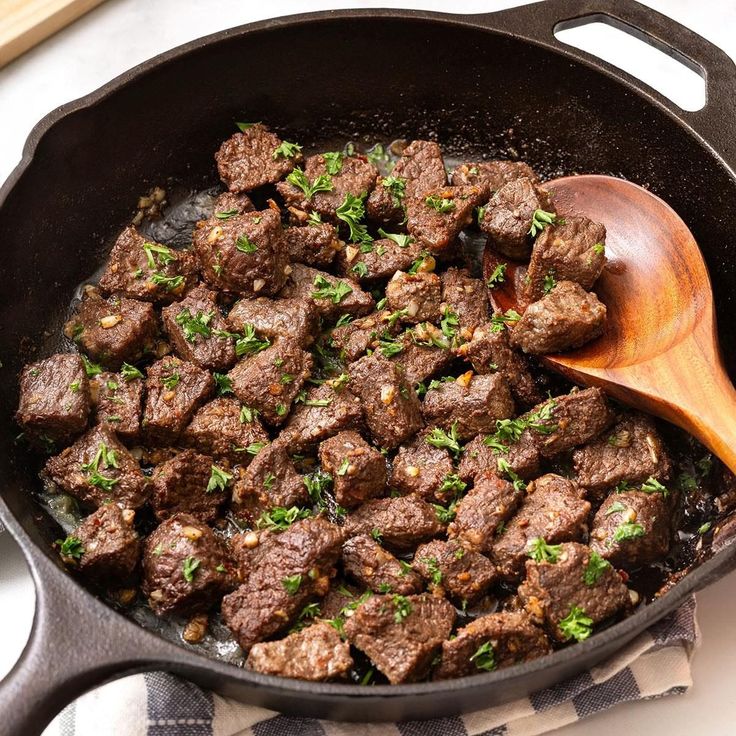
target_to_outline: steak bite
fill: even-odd
[[[330,342],[340,352],[341,358],[349,363],[354,362],[364,355],[369,348],[374,349],[379,346],[379,340],[390,340],[399,330],[398,320],[391,320],[389,310],[382,310],[337,326],[330,332]]]
[[[495,430],[497,420],[513,417],[514,411],[514,404],[507,381],[499,374],[475,375],[470,371],[454,381],[441,383],[427,392],[423,402],[422,411],[426,424],[433,424],[447,430],[453,427],[459,439],[467,440],[482,432],[491,432]]]
[[[429,501],[445,502],[455,490],[447,487],[453,485],[451,476],[454,472],[452,460],[448,451],[429,444],[426,440],[426,433],[422,433],[400,447],[393,461],[389,485],[404,495],[413,494]]]
[[[390,237],[386,237],[365,245],[349,244],[337,254],[337,264],[339,272],[344,276],[355,279],[362,283],[372,284],[381,280],[389,280],[397,271],[408,271],[421,254],[421,250],[417,243],[410,237],[405,235],[394,235]]]
[[[357,432],[351,430],[341,432],[321,443],[319,449],[319,458],[322,469],[333,477],[333,490],[337,503],[344,508],[352,508],[371,498],[381,495],[386,487],[386,461],[382,454],[366,442]]]
[[[606,308],[593,293],[587,292],[579,285],[570,281],[561,281],[546,295],[539,300],[529,305],[521,318],[516,324],[511,335],[511,343],[525,352],[539,355],[560,352],[578,347],[594,339],[603,333],[606,317]]]
[[[458,469],[458,473],[461,479],[467,482],[473,481],[482,473],[487,470],[497,474],[499,460],[506,461],[511,471],[525,480],[529,480],[539,475],[541,464],[541,456],[537,447],[537,442],[530,430],[525,430],[516,442],[511,441],[507,444],[497,443],[494,435],[478,435],[465,446]]]
[[[310,375],[313,368],[313,357],[303,350],[298,343],[288,338],[282,338],[274,345],[252,356],[240,361],[228,374],[235,394],[242,403],[258,410],[266,423],[272,426],[279,426],[285,421],[295,398]]]
[[[535,185],[539,183],[539,178],[529,165],[523,162],[519,162],[499,160],[492,160],[475,163],[461,164],[454,169],[451,175],[451,182],[453,186],[482,185],[488,186],[491,195],[507,184],[522,178],[528,179]]]
[[[343,246],[332,223],[310,222],[307,226],[289,227],[284,230],[284,241],[290,261],[300,263],[318,268],[325,268],[332,264],[336,255],[343,253]]]
[[[314,341],[318,333],[319,318],[317,310],[312,302],[295,299],[274,299],[260,297],[253,299],[240,299],[232,308],[227,319],[232,329],[241,332],[247,332],[251,329],[260,336],[268,339],[272,342],[282,337],[287,337],[298,342],[303,346],[308,346]]]
[[[182,361],[175,357],[164,357],[147,368],[146,399],[144,411],[143,428],[146,434],[154,441],[165,443],[175,441],[192,418],[197,409],[214,393],[215,381],[208,372],[189,362]]]
[[[546,554],[538,559],[526,560],[526,580],[519,586],[518,593],[527,611],[535,622],[544,625],[555,640],[562,642],[575,638],[579,640],[588,636],[586,629],[611,617],[630,604],[629,592],[618,572],[596,552],[584,545],[573,542],[551,547],[540,540]],[[574,636],[567,625],[569,615],[576,609],[592,622]]]
[[[353,665],[349,644],[342,641],[338,632],[329,623],[317,622],[280,640],[258,643],[251,648],[246,661],[246,668],[265,674],[316,682],[326,681],[345,678]]]
[[[389,593],[405,595],[421,592],[424,586],[421,576],[404,562],[399,560],[369,535],[358,535],[347,540],[343,546],[342,554],[343,566],[347,575],[351,576],[359,583],[376,593]]]
[[[470,340],[476,328],[488,322],[488,303],[486,286],[482,280],[471,277],[466,269],[450,268],[442,274],[442,301],[445,308],[444,316],[452,315],[456,324],[455,328],[463,342]]]
[[[149,490],[148,480],[143,474],[138,463],[117,438],[114,432],[107,427],[97,426],[86,433],[73,444],[48,460],[45,467],[45,474],[64,491],[88,506],[97,507],[112,501],[128,509],[138,509],[146,502]]]
[[[90,407],[90,387],[82,360],[78,354],[55,354],[45,359],[26,365],[21,373],[19,405],[15,418],[31,441],[66,442],[86,429]]]
[[[302,159],[299,146],[284,145],[282,140],[261,123],[255,123],[223,142],[215,155],[218,171],[221,179],[231,192],[247,192],[267,184],[274,184],[294,169],[295,165],[301,163]]]
[[[174,615],[187,615],[205,611],[214,606],[224,594],[236,585],[235,568],[227,553],[225,545],[204,522],[188,514],[180,513],[162,522],[145,541],[143,556],[143,571],[142,590],[155,614],[159,616]]]
[[[413,596],[385,595],[373,596],[361,604],[345,624],[345,632],[351,644],[365,653],[392,684],[417,681],[427,674],[434,656],[444,640],[449,637],[455,618],[455,609],[446,600],[427,594]]]
[[[389,358],[402,367],[407,383],[414,386],[442,372],[450,366],[453,360],[453,356],[449,349],[439,344],[426,344],[424,337],[432,327],[439,332],[434,326],[425,324],[404,333],[395,342],[401,349]]]
[[[587,531],[587,521],[592,505],[583,499],[584,491],[574,482],[553,474],[547,474],[530,483],[520,509],[507,523],[503,531],[493,544],[492,555],[502,577],[507,580],[514,580],[521,576],[531,540],[541,537],[550,544],[581,539]]]
[[[217,196],[212,209],[212,214],[219,219],[225,219],[236,214],[255,211],[255,207],[251,199],[245,194],[226,191]]]
[[[140,437],[144,383],[142,378],[135,376],[128,377],[121,373],[103,372],[93,377],[90,383],[97,423],[111,428],[123,441],[130,442],[136,441]]]
[[[288,271],[288,253],[284,245],[282,228],[279,213],[271,209],[245,213],[222,220],[215,217],[197,223],[193,235],[193,242],[205,281],[213,288],[251,296],[272,296],[279,292],[286,282]]]
[[[306,603],[327,593],[344,537],[342,530],[321,517],[313,517],[296,522],[280,534],[271,534],[261,542],[254,564],[243,570],[243,584],[223,600],[222,613],[224,623],[230,629],[239,645],[246,653],[256,643],[274,635],[289,625],[298,615]]]
[[[228,331],[228,324],[220,312],[216,302],[217,294],[202,286],[198,286],[190,291],[184,299],[163,308],[162,317],[164,328],[175,351],[182,359],[196,364],[201,367],[216,371],[224,371],[230,368],[236,361],[234,340]]]
[[[503,668],[519,663],[530,661],[549,654],[552,650],[544,631],[533,624],[526,614],[519,612],[499,612],[480,617],[459,630],[455,638],[443,642],[441,662],[433,674],[433,679],[438,680],[460,677]]]
[[[109,256],[105,270],[100,279],[99,285],[104,294],[115,294],[145,301],[168,303],[181,297],[197,280],[197,261],[194,251],[190,250],[173,249],[146,239],[132,226],[128,226],[119,235]]]
[[[438,322],[440,318],[441,288],[441,279],[435,274],[426,272],[411,274],[397,271],[386,286],[386,296],[389,309],[400,314],[399,318],[402,323],[416,324],[422,322]]]
[[[158,331],[155,311],[150,303],[116,296],[103,299],[95,289],[89,289],[84,295],[75,315],[65,324],[64,333],[78,344],[82,350],[95,360],[114,370],[119,368],[123,362],[134,363],[147,353],[152,352]]]

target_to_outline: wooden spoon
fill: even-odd
[[[609,309],[605,335],[574,351],[542,357],[542,363],[581,385],[601,387],[610,395],[631,406],[666,419],[691,433],[736,473],[736,392],[724,369],[718,343],[711,283],[699,246],[682,220],[665,202],[638,185],[608,176],[587,175],[557,179],[544,184],[552,193],[557,212],[562,215],[583,214],[607,226],[606,251],[608,263],[594,290]],[[525,273],[525,267],[508,262],[505,283],[491,290],[491,299],[496,310],[523,309],[515,288]],[[502,258],[486,247],[483,266],[488,278]]]

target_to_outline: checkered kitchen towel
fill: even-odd
[[[687,603],[637,638],[611,660],[568,681],[515,702],[462,716],[428,721],[390,724],[351,724],[281,716],[265,709],[246,706],[206,691],[171,675],[159,673],[132,676],[105,686],[84,696],[65,710],[43,736],[99,736],[104,733],[119,736],[531,736],[548,732],[612,707],[620,703],[683,693],[691,686],[690,660],[699,638],[695,614],[695,601],[692,597]]]

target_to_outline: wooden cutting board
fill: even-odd
[[[0,0],[0,68],[98,5],[105,0]]]

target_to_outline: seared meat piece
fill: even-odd
[[[282,140],[261,123],[255,123],[239,133],[236,133],[223,142],[215,156],[220,177],[231,192],[247,192],[267,184],[274,184],[280,180],[302,161],[302,156],[298,149],[283,149]]]
[[[392,463],[392,472],[389,482],[390,486],[405,495],[414,494],[426,500],[443,503],[454,491],[442,489],[448,479],[454,472],[453,462],[447,449],[435,447],[426,442],[426,433],[421,433],[406,444],[401,446]]]
[[[172,345],[177,354],[184,360],[192,362],[201,367],[216,371],[226,371],[235,363],[236,357],[234,341],[228,331],[228,324],[220,312],[216,302],[216,293],[202,286],[197,286],[183,300],[169,305],[162,310],[162,321]]]
[[[471,605],[477,602],[488,590],[496,580],[496,571],[494,566],[483,554],[467,549],[455,540],[445,541],[436,540],[423,545],[417,549],[411,566],[419,572],[436,591],[443,591],[459,605]]]
[[[333,490],[337,503],[344,508],[352,508],[371,498],[381,495],[386,485],[386,461],[382,454],[366,442],[357,432],[351,430],[341,432],[321,443],[319,449],[319,458],[322,469],[333,477]]]
[[[342,641],[336,629],[327,623],[317,622],[280,640],[255,644],[250,651],[245,665],[248,669],[265,674],[316,682],[341,679],[347,675],[353,664],[349,644]]]
[[[480,224],[481,230],[489,235],[489,244],[498,252],[512,259],[521,260],[529,257],[532,247],[530,232],[535,211],[540,210],[551,212],[551,204],[547,193],[528,178],[522,177],[505,184],[493,195],[485,208]]]
[[[247,407],[242,407],[237,400],[230,398],[216,398],[199,409],[182,435],[182,443],[217,458],[228,458],[232,463],[247,464],[252,456],[247,449],[255,445],[268,443],[269,439],[257,417],[258,412]]]
[[[366,423],[374,441],[378,445],[390,449],[394,448],[415,434],[423,425],[419,401],[413,388],[407,384],[402,369],[376,352],[352,364],[350,371],[350,388],[359,398],[362,404]]]
[[[197,223],[193,235],[193,242],[199,261],[203,277],[213,288],[251,296],[272,296],[279,292],[286,282],[288,271],[288,253],[284,245],[282,228],[279,213],[269,209],[262,211],[245,213],[222,220],[215,217]]]
[[[555,640],[562,642],[572,639],[563,622],[576,607],[595,625],[611,617],[630,603],[629,592],[621,577],[609,563],[585,545],[572,542],[560,545],[559,550],[554,547],[548,559],[526,560],[526,580],[519,586],[518,593],[532,619],[545,626]]]
[[[146,239],[132,226],[128,226],[121,233],[112,249],[104,272],[98,285],[105,294],[115,294],[145,301],[168,303],[181,297],[197,281],[197,258],[192,250],[173,249]]]
[[[128,442],[136,441],[140,436],[144,382],[142,378],[134,377],[128,377],[119,373],[104,372],[93,377],[90,384],[96,415],[96,419],[99,424],[107,426],[114,430],[121,439]]]
[[[623,482],[635,485],[644,482],[650,477],[660,480],[666,480],[669,476],[671,464],[667,451],[652,421],[645,414],[633,413],[624,417],[606,433],[594,441],[575,450],[573,454],[573,460],[578,483],[590,492],[600,495]]]
[[[502,188],[506,184],[521,178],[525,178],[536,184],[540,183],[536,173],[525,163],[500,160],[494,160],[458,165],[451,174],[451,182],[453,186],[484,185],[488,186],[491,194]]]
[[[413,239],[404,235],[397,235],[392,238],[382,238],[366,245],[349,244],[337,254],[337,264],[339,272],[344,276],[357,280],[361,283],[372,284],[377,281],[390,279],[397,271],[408,271],[414,262],[420,257],[421,249]]]
[[[400,336],[396,342],[401,346],[401,351],[393,355],[390,359],[400,365],[403,369],[407,383],[414,386],[442,372],[450,366],[453,360],[453,356],[449,349],[434,344],[430,345],[425,344],[425,340],[417,341],[426,331],[426,327],[422,326],[414,330],[408,330]]]
[[[228,556],[224,542],[203,522],[188,514],[180,513],[162,522],[145,541],[143,556],[143,572],[142,589],[152,609],[157,616],[174,615],[185,615],[205,611],[215,605],[222,596],[236,585],[235,568]]]
[[[406,496],[404,497],[374,499],[367,502],[346,517],[345,528],[349,536],[371,535],[375,529],[385,545],[397,550],[408,550],[439,535],[443,529],[432,506],[416,496]]]
[[[83,520],[62,545],[61,551],[62,557],[67,564],[73,566],[83,576],[106,587],[127,581],[134,573],[141,555],[141,542],[133,524],[135,513],[131,508],[123,510],[115,502],[102,506]],[[64,549],[70,540],[77,543],[69,550]]]
[[[402,323],[415,324],[422,322],[438,322],[440,318],[441,288],[441,280],[436,274],[423,272],[414,274],[396,272],[386,287],[387,304],[390,310],[400,312],[399,318]]]
[[[492,555],[504,580],[516,580],[522,572],[531,540],[541,537],[550,544],[581,539],[587,531],[587,521],[592,505],[583,499],[584,491],[574,482],[553,474],[547,474],[530,483],[527,489],[527,493],[519,510],[507,523],[503,531],[493,544]]]
[[[251,200],[245,193],[236,193],[227,191],[220,194],[216,199],[213,207],[212,214],[220,217],[217,219],[226,219],[234,214],[241,214],[245,212],[252,212],[256,209]]]
[[[435,680],[455,678],[506,667],[522,662],[530,661],[551,653],[551,646],[543,631],[532,623],[525,614],[517,612],[501,612],[480,617],[458,631],[456,638],[443,642],[441,661],[433,676]]]
[[[273,346],[239,362],[227,375],[231,380],[234,393],[243,404],[257,409],[266,423],[272,426],[280,426],[286,419],[292,403],[311,374],[313,367],[313,357],[300,347],[299,343],[287,338],[282,338]]]
[[[505,460],[513,472],[525,480],[529,480],[539,475],[541,459],[536,440],[532,435],[530,430],[525,430],[517,441],[502,446],[508,447],[508,451],[503,451],[486,444],[487,435],[479,435],[466,445],[458,469],[459,476],[465,481],[469,482],[474,480],[484,471],[489,469],[498,475],[498,464],[499,458]]]
[[[448,311],[444,316],[450,315],[457,318],[457,324],[454,328],[461,340],[466,341],[471,339],[476,328],[488,322],[488,303],[486,286],[482,280],[471,277],[466,269],[450,268],[442,274],[442,301]]]
[[[19,406],[16,415],[16,420],[33,442],[46,440],[46,444],[68,441],[86,428],[90,409],[90,387],[83,363],[78,354],[55,354],[43,360],[26,365],[21,373]]]
[[[590,537],[590,547],[615,566],[633,569],[656,560],[666,555],[671,545],[674,521],[671,507],[663,491],[648,492],[633,490],[609,495],[604,501],[593,519]]]
[[[252,327],[257,334],[268,339],[272,342],[282,337],[287,337],[298,342],[303,346],[308,346],[314,341],[318,333],[319,316],[313,302],[294,299],[273,299],[261,297],[254,299],[243,299],[235,303],[228,316],[228,321],[233,330],[243,332]]]
[[[448,536],[471,549],[486,553],[491,551],[497,536],[522,502],[525,494],[509,482],[500,478],[489,469],[476,476],[474,486],[460,501],[456,508],[455,518],[448,527]]]
[[[458,187],[442,187],[424,192],[422,198],[409,200],[407,204],[407,230],[422,246],[434,253],[441,253],[453,242],[463,228],[472,223],[473,209],[484,201],[488,191],[484,186],[462,186]]]
[[[189,449],[181,452],[156,467],[152,477],[153,492],[151,498],[151,505],[157,518],[164,520],[178,513],[186,513],[206,522],[212,522],[217,518],[219,509],[229,496],[228,488],[232,475],[223,469],[214,465],[212,458]]]
[[[594,294],[585,291],[576,283],[569,281],[563,281],[558,283],[552,291],[537,301],[529,305],[521,318],[516,324],[511,335],[511,343],[526,353],[537,354],[545,354],[561,352],[578,347],[603,334],[606,315],[606,308]]]
[[[222,609],[223,621],[232,632],[239,645],[247,652],[256,643],[274,635],[289,625],[297,616],[305,604],[316,597],[324,596],[328,589],[344,538],[343,530],[320,517],[313,517],[296,522],[280,534],[271,534],[261,541],[255,563],[243,572],[243,584],[223,600]]]
[[[433,424],[447,430],[455,426],[458,438],[467,440],[482,432],[491,432],[495,430],[497,420],[512,417],[514,413],[514,404],[507,381],[499,374],[473,375],[471,371],[451,382],[442,382],[436,387],[427,391],[423,402],[422,413],[427,424]]]
[[[143,424],[144,431],[152,440],[163,443],[175,441],[192,418],[197,409],[211,396],[215,387],[214,380],[208,372],[189,362],[184,362],[174,357],[166,357],[147,367],[146,396]]]
[[[421,592],[424,587],[421,576],[405,563],[400,561],[371,537],[367,535],[359,535],[347,540],[343,546],[342,556],[345,572],[364,586],[376,593],[389,593],[405,595]]]
[[[428,594],[410,596],[384,595],[373,596],[361,604],[345,624],[345,632],[351,644],[365,653],[392,684],[417,681],[427,674],[433,658],[442,643],[450,634],[455,618],[455,611],[451,604],[445,600]]]
[[[117,438],[114,432],[106,427],[98,426],[90,430],[58,455],[51,457],[46,463],[45,472],[51,480],[67,493],[73,496],[86,505],[96,507],[112,501],[130,509],[137,509],[146,502],[149,490],[147,478],[143,474],[138,463]]]
[[[362,595],[356,586],[349,584],[338,578],[333,580],[331,589],[321,602],[319,606],[320,611],[319,618],[326,620],[342,618],[343,614],[346,609],[352,612],[359,604],[363,600],[371,596],[371,591],[365,591]]]
[[[330,334],[330,339],[333,346],[339,350],[342,358],[350,364],[364,355],[369,348],[374,349],[379,345],[379,339],[388,340],[399,331],[398,320],[390,320],[390,311],[382,310],[335,327]]]
[[[306,226],[289,227],[284,230],[284,242],[291,261],[319,268],[325,268],[332,264],[336,255],[343,253],[343,248],[334,226],[328,223],[310,223]]]
[[[145,354],[152,351],[158,331],[155,311],[150,303],[116,296],[103,299],[96,290],[89,289],[86,293],[78,307],[76,314],[65,324],[65,334],[72,339],[93,359],[114,370],[119,368],[122,362],[135,362]]]

